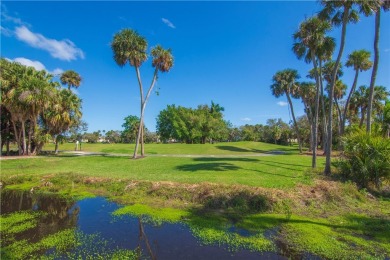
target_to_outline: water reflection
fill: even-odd
[[[18,240],[22,239],[26,239],[31,242],[36,242],[47,236],[68,228],[77,227],[79,208],[74,201],[51,195],[37,194],[20,191],[1,191],[1,213],[2,215],[14,212],[27,210],[40,211],[44,212],[43,216],[38,219],[37,226],[17,234],[16,237]]]
[[[17,239],[27,239],[32,242],[36,242],[46,236],[71,227],[76,227],[78,231],[84,234],[94,234],[98,233],[101,238],[108,241],[107,245],[113,249],[118,248],[138,251],[139,259],[212,259],[225,259],[229,258],[244,259],[286,259],[275,253],[261,253],[242,250],[233,253],[226,247],[218,245],[204,245],[194,236],[187,225],[180,223],[173,224],[163,223],[158,226],[143,219],[130,216],[125,216],[115,219],[111,213],[122,206],[102,198],[90,198],[75,202],[58,197],[33,194],[26,192],[8,192],[1,192],[1,213],[5,214],[22,210],[39,210],[45,212],[45,216],[40,219],[37,227],[22,233]]]

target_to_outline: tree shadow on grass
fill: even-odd
[[[295,154],[297,150],[295,149],[287,148],[289,147],[283,148],[280,147],[276,150],[265,150],[250,148],[243,148],[232,146],[216,146],[217,149],[234,152],[251,153],[261,153],[274,154],[276,155],[281,154],[288,155]]]
[[[220,162],[221,163],[215,162],[217,163],[204,163],[192,164],[188,164],[176,166],[176,169],[182,171],[188,171],[192,172],[199,171],[235,171],[241,169],[241,167],[239,167],[233,164]]]
[[[234,162],[232,161],[239,162],[258,162],[259,160],[260,159],[252,158],[248,158],[226,157],[200,157],[192,159],[195,161],[208,162],[223,161],[227,161]]]
[[[308,165],[296,164],[290,163],[286,163],[278,161],[278,162],[271,161],[260,159],[259,158],[259,162],[266,165],[278,167],[283,168],[285,168],[280,166],[280,165],[293,166],[306,168],[310,168],[312,166]],[[298,169],[287,168],[286,169],[292,170],[296,170]]]

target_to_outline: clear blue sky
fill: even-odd
[[[290,68],[297,69],[304,80],[311,65],[297,59],[291,50],[293,41],[292,36],[304,18],[312,16],[321,9],[317,1],[207,2],[47,2],[15,2],[3,1],[1,8],[1,56],[9,59],[31,64],[55,73],[70,69],[77,71],[84,79],[77,92],[83,100],[83,118],[89,125],[89,131],[102,130],[121,130],[123,118],[130,114],[139,115],[139,92],[134,69],[128,66],[120,69],[113,60],[110,45],[114,34],[124,28],[135,29],[148,40],[150,47],[159,44],[172,50],[176,62],[170,72],[159,76],[158,85],[160,96],[153,94],[146,110],[146,127],[155,131],[156,117],[160,111],[170,104],[192,107],[202,104],[210,104],[211,100],[225,107],[225,118],[235,125],[265,123],[268,118],[280,118],[289,122],[289,113],[285,97],[277,99],[271,95],[270,87],[272,76],[279,70]],[[352,50],[364,48],[373,52],[374,17],[362,17],[360,23],[348,26],[347,39],[343,62]],[[390,14],[385,12],[382,16],[379,71],[376,85],[385,85],[390,91]],[[152,73],[151,63],[149,59],[141,68],[144,84],[150,84]],[[354,71],[345,67],[343,81],[351,87]],[[358,85],[369,84],[371,71],[361,73]],[[294,100],[297,116],[304,114],[303,107],[299,100]],[[331,34],[339,41],[340,29],[335,29]]]

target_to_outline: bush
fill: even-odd
[[[384,138],[378,135],[372,134],[371,136],[362,131],[358,131],[343,138],[344,150],[340,160],[338,161],[337,166],[341,172],[345,177],[354,181],[362,188],[367,188],[369,184],[373,183],[378,188],[380,188],[382,182],[390,177],[390,139]]]

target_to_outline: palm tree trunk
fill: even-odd
[[[311,52],[312,60],[314,66],[315,76],[316,86],[315,107],[314,115],[313,130],[313,135],[312,162],[312,168],[316,168],[317,164],[316,165],[317,149],[318,139],[317,141],[318,135],[318,130],[319,100],[320,86],[319,82],[320,80],[318,75],[317,64],[315,54],[314,52]]]
[[[341,135],[341,129],[342,117],[342,113],[337,99],[335,97],[334,101],[336,106],[337,111],[338,125],[338,133],[340,137]]]
[[[139,85],[140,91],[141,104],[141,108],[140,123],[137,135],[135,148],[133,156],[134,159],[137,158],[138,148],[140,141],[142,133],[141,134],[142,124],[142,118],[144,98],[143,89],[140,73],[139,67],[135,66],[136,73]],[[141,141],[141,147],[143,147],[143,143]],[[142,139],[143,141],[143,138]]]
[[[140,121],[137,138],[136,143],[135,151],[134,152],[133,159],[135,159],[137,158],[137,154],[138,146],[141,136],[142,129],[144,122],[144,113],[146,106],[147,102],[154,87],[157,77],[158,70],[156,67],[154,74],[153,79],[146,96],[145,97],[144,101],[142,102],[141,111]],[[138,70],[137,70],[138,72],[140,71]],[[139,75],[139,74],[140,73],[136,74]]]
[[[346,29],[348,21],[349,13],[349,7],[345,5],[344,9],[342,27],[341,40],[339,52],[333,69],[332,75],[332,79],[329,91],[329,102],[328,127],[327,131],[328,135],[327,142],[326,157],[326,161],[324,173],[327,175],[331,175],[331,163],[332,141],[332,118],[333,104],[334,90],[334,86],[336,82],[336,77],[341,58],[344,50],[346,34]]]
[[[22,119],[21,125],[22,123],[22,133],[23,149],[23,155],[27,155],[27,147],[25,133],[25,123]]]
[[[290,93],[286,93],[287,98],[290,106],[292,117],[294,122],[294,126],[296,133],[298,141],[299,146],[299,150],[301,154],[302,152],[302,140],[300,135],[298,126],[296,120],[294,111],[290,95],[288,94]]]
[[[325,154],[326,152],[326,142],[327,138],[326,119],[326,114],[324,98],[324,92],[322,76],[322,61],[323,60],[319,59],[319,73],[318,77],[320,85],[320,100],[322,108],[322,148],[324,152]]]
[[[58,154],[59,143],[58,136],[55,138],[55,154]]]
[[[18,152],[20,156],[22,153],[21,149],[21,145],[19,135],[17,131],[17,129],[15,121],[12,118],[12,122],[14,130],[14,134],[17,144],[18,148]]]
[[[345,126],[347,115],[347,113],[349,109],[349,105],[351,97],[355,90],[357,83],[359,71],[359,69],[357,69],[355,75],[352,87],[350,91],[347,99],[346,102],[343,113],[342,117],[341,126],[341,133],[339,134],[343,135],[345,131]]]
[[[28,133],[27,151],[28,156],[30,153],[31,155],[31,146],[33,131],[34,128],[32,120],[30,120],[29,128]]]
[[[366,130],[369,135],[371,132],[371,121],[372,107],[374,95],[376,77],[378,68],[379,60],[379,43],[380,23],[380,19],[381,9],[379,8],[376,13],[375,18],[375,28],[374,49],[374,61],[371,79],[370,86],[370,90],[368,106],[367,111],[367,117]]]

